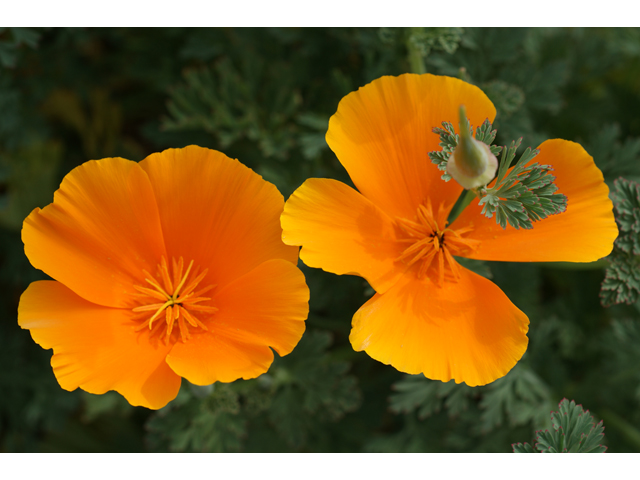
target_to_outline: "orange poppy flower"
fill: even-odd
[[[309,179],[290,196],[281,219],[285,244],[302,246],[300,257],[308,265],[334,273],[363,276],[377,293],[354,314],[350,340],[356,352],[364,350],[375,359],[410,374],[424,373],[427,378],[465,383],[471,386],[487,384],[506,374],[521,358],[527,347],[528,318],[490,281],[460,266],[454,256],[495,261],[541,262],[556,261],[591,262],[609,254],[617,232],[607,188],[598,167],[580,145],[560,139],[543,142],[537,162],[554,166],[558,189],[568,197],[567,211],[535,223],[533,230],[503,228],[481,214],[477,199],[449,226],[446,219],[463,188],[454,181],[445,182],[427,153],[439,149],[439,137],[431,131],[445,120],[457,125],[459,105],[464,104],[472,125],[479,125],[487,118],[492,122],[497,111],[481,89],[457,79],[439,76],[406,74],[398,77],[382,77],[343,98],[329,123],[327,142],[349,174],[358,191],[332,179]]]
[[[283,245],[278,221],[285,201],[276,188],[247,167],[217,151],[191,146],[153,154],[139,163],[119,158],[90,161],[76,168],[65,177],[51,205],[33,211],[24,222],[22,234],[26,254],[32,264],[57,280],[33,282],[21,296],[18,313],[20,327],[29,329],[34,340],[44,348],[55,350],[51,362],[58,381],[65,390],[80,388],[97,395],[115,389],[131,403],[158,410],[176,397],[183,377],[198,385],[252,378],[266,372],[273,360],[272,346],[281,356],[290,353],[304,333],[309,294],[303,275],[297,267],[297,248]]]

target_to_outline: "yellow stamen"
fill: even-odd
[[[154,277],[145,270],[143,270],[143,272],[146,276],[145,281],[147,282],[156,288],[159,292],[163,294],[169,299],[170,295],[166,293],[166,291],[161,287],[157,281],[155,281]]]
[[[177,260],[171,258],[171,270],[164,255],[158,265],[158,274],[156,278],[144,269],[145,282],[154,288],[135,285],[136,292],[130,294],[138,299],[139,305],[131,309],[136,315],[131,316],[134,321],[143,321],[133,329],[138,332],[148,327],[152,335],[164,329],[163,339],[166,345],[172,338],[172,332],[179,331],[178,337],[185,343],[191,336],[189,328],[199,328],[206,332],[210,329],[192,312],[200,312],[199,316],[203,315],[207,318],[219,310],[215,306],[205,304],[211,301],[212,297],[206,297],[201,295],[213,289],[216,285],[210,285],[195,291],[200,282],[207,276],[208,268],[199,273],[199,267],[193,269],[194,263],[192,259],[183,275],[184,261],[182,257]],[[155,322],[164,311],[165,322]],[[150,312],[154,314],[149,316]]]
[[[190,338],[189,332],[187,327],[184,322],[184,316],[180,316],[182,317],[179,317],[178,322],[180,333],[181,338],[184,343],[187,339]]]
[[[172,291],[173,289],[172,283],[170,278],[169,277],[168,267],[167,264],[166,260],[164,256],[162,256],[161,261],[161,265],[158,265],[161,275],[163,279],[166,291]]]
[[[149,328],[151,328],[153,322],[162,312],[165,308],[172,304],[171,299],[164,304],[160,306],[154,315],[150,318],[149,322]]]
[[[178,284],[182,276],[182,272],[184,263],[182,256],[181,258],[180,256],[178,264],[175,259],[176,258],[172,258],[173,273],[174,285]]]
[[[182,308],[182,310],[184,315],[191,324],[192,320],[194,322],[201,328],[205,329],[203,330],[208,330],[206,326],[195,317],[192,316],[186,309]]]
[[[443,203],[438,206],[437,215],[435,215],[431,204],[428,199],[425,205],[419,205],[414,221],[403,218],[396,218],[399,229],[410,238],[401,238],[396,241],[402,244],[409,244],[396,259],[410,267],[417,263],[421,262],[417,270],[417,277],[422,278],[427,274],[432,275],[438,286],[443,286],[445,280],[457,282],[461,276],[460,268],[453,255],[463,255],[474,251],[479,245],[480,241],[462,236],[474,230],[469,226],[456,230],[449,228],[441,228],[440,224],[446,224],[446,212]],[[436,271],[430,274],[432,264]],[[432,262],[437,256],[437,263]]]
[[[215,307],[198,305],[189,305],[189,309],[192,310],[206,312],[214,313],[218,311],[219,309]]]
[[[173,322],[173,306],[169,306],[171,307],[166,308],[165,313],[166,311],[165,318],[166,326]]]
[[[173,295],[174,298],[177,298],[181,289],[185,282],[193,265],[193,260],[192,260],[189,265],[181,281],[176,288]],[[182,256],[180,260],[181,260],[181,266],[182,264]]]
[[[157,299],[164,301],[167,297],[161,293],[156,290],[154,290],[147,288],[135,285],[134,288],[140,292],[142,293],[138,294],[133,294],[131,295],[139,296],[143,296],[145,297],[150,296]]]
[[[190,294],[190,293],[199,283],[206,275],[208,273],[208,269],[205,269],[204,271],[193,280],[189,283],[189,284],[185,289],[182,296],[186,296]]]
[[[168,304],[156,303],[158,304],[151,304],[133,308],[132,311],[136,312],[149,311],[156,310],[158,307],[163,308]]]
[[[193,296],[198,297],[204,293],[216,287],[217,285],[213,284],[215,285],[210,285],[194,293]],[[189,295],[191,295],[190,293]]]

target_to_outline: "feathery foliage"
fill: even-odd
[[[600,443],[604,436],[604,428],[602,420],[596,425],[588,410],[584,411],[581,405],[576,405],[574,400],[570,402],[565,398],[559,403],[559,412],[552,412],[551,415],[554,432],[546,430],[536,432],[536,439],[535,448],[544,453],[603,453],[608,449]],[[533,447],[528,444],[517,443],[512,446],[514,453],[536,453]]]
[[[619,231],[618,237],[614,243],[614,249],[609,258],[609,265],[606,271],[600,294],[602,305],[607,306],[623,303],[630,304],[637,302],[640,295],[640,184],[619,177],[614,183],[613,191],[611,195],[614,205],[614,209]]]
[[[553,170],[551,166],[530,162],[540,151],[527,148],[518,161],[510,168],[523,138],[513,142],[509,147],[502,148],[491,145],[498,132],[492,129],[492,124],[487,120],[476,130],[475,139],[489,145],[492,155],[498,155],[502,149],[502,154],[494,186],[479,187],[475,191],[479,198],[479,205],[483,206],[482,213],[491,219],[496,214],[496,222],[504,228],[509,224],[515,228],[531,229],[534,222],[565,211],[567,203],[566,195],[556,193],[557,187],[554,183],[555,177],[548,172]],[[437,165],[439,170],[446,172],[449,158],[459,143],[459,138],[450,122],[442,122],[443,128],[435,127],[432,131],[440,136],[441,151],[428,152],[432,163]],[[445,173],[441,178],[445,181],[451,180],[451,174]]]

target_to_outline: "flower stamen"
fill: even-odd
[[[480,241],[462,236],[474,230],[470,227],[466,227],[456,230],[449,228],[440,228],[439,224],[446,224],[444,206],[440,205],[435,216],[431,204],[428,200],[426,205],[419,205],[416,214],[415,220],[396,218],[398,228],[410,238],[399,238],[398,243],[409,244],[395,260],[401,261],[409,267],[421,261],[416,275],[419,279],[428,274],[432,265],[437,269],[434,273],[438,286],[442,286],[446,279],[456,282],[460,279],[460,268],[453,255],[469,253],[478,247]],[[437,262],[432,263],[437,256]]]
[[[166,291],[171,291],[173,290],[173,286],[168,274],[168,268],[166,260],[164,256],[163,256],[161,260],[162,268],[160,269],[162,277],[165,287]]]
[[[158,273],[155,277],[144,269],[145,281],[154,288],[135,285],[136,293],[130,294],[139,299],[140,305],[131,309],[137,314],[134,319],[140,320],[145,319],[142,323],[134,328],[136,332],[148,327],[152,335],[161,330],[161,326],[165,327],[164,338],[165,345],[171,340],[173,331],[179,331],[179,338],[185,343],[191,336],[188,328],[200,328],[205,331],[209,330],[205,324],[192,313],[197,311],[208,316],[217,312],[218,308],[202,303],[209,302],[213,299],[201,295],[213,289],[216,285],[209,285],[194,292],[196,288],[208,273],[208,268],[198,274],[199,267],[191,275],[194,262],[192,259],[184,272],[184,261],[181,256],[178,260],[171,258],[171,273],[167,259],[163,256],[158,267]],[[164,311],[165,322],[155,322]],[[155,312],[149,318],[149,312]],[[176,323],[178,328],[174,330]]]

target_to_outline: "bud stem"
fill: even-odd
[[[476,189],[463,191],[463,192],[454,205],[447,219],[447,224],[452,224],[455,220],[477,195]]]
[[[410,66],[411,73],[422,74],[427,73],[426,67],[423,55],[419,48],[411,38],[411,35],[407,35],[406,45],[408,52],[408,58]],[[421,30],[421,27],[413,27],[408,30],[410,31],[415,30]]]

